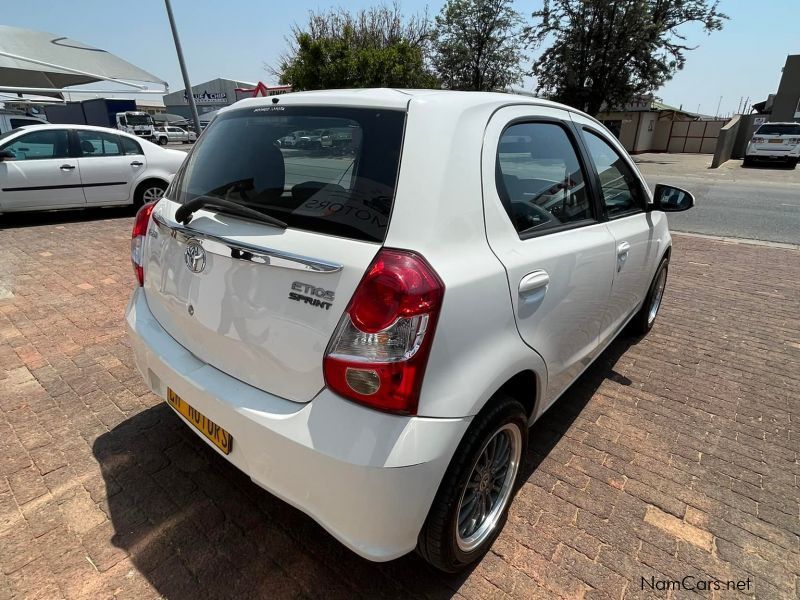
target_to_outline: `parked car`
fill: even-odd
[[[308,134],[304,131],[295,131],[279,139],[279,146],[287,148],[293,148],[298,146],[300,138]]]
[[[23,127],[0,135],[0,213],[16,211],[59,209],[131,204],[141,204],[159,199],[186,155],[182,151],[163,149],[148,141],[113,129],[79,125],[38,125]]]
[[[140,209],[133,228],[132,259],[138,282],[125,316],[136,361],[146,381],[208,445],[266,489],[311,515],[348,548],[373,561],[391,560],[415,549],[438,569],[457,572],[482,557],[499,533],[519,482],[530,427],[627,325],[642,335],[654,325],[666,284],[672,245],[665,212],[687,210],[695,202],[690,192],[659,184],[652,195],[625,149],[597,120],[568,107],[536,98],[495,93],[381,90],[323,91],[244,100],[218,117],[178,173],[163,200]],[[352,130],[354,160],[322,161],[281,150],[274,142],[290,127],[309,130],[322,119],[329,128]]]
[[[796,167],[800,158],[800,123],[792,122],[773,122],[762,124],[754,134],[747,146],[744,159],[744,166],[750,166],[759,161],[783,162],[792,168]]]
[[[155,139],[159,145],[165,145],[170,142],[193,143],[197,140],[197,135],[192,131],[188,131],[182,128],[174,126],[155,127]]]
[[[36,125],[47,124],[47,121],[33,116],[29,116],[21,112],[15,111],[4,111],[0,111],[0,133],[5,133],[22,127]]]

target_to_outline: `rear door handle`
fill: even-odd
[[[523,296],[535,291],[546,287],[550,281],[549,274],[543,270],[537,270],[523,277],[519,285],[519,294]]]
[[[617,272],[620,272],[626,261],[631,247],[629,243],[625,241],[622,242],[617,245]]]
[[[76,167],[73,165],[68,164],[64,164],[59,167],[62,170],[74,170]]]
[[[140,161],[136,160],[132,162],[131,161],[130,165],[136,167],[143,166],[143,163]]]

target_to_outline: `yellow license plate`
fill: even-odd
[[[178,412],[186,418],[189,422],[222,451],[226,455],[230,453],[232,449],[232,436],[224,429],[206,417],[190,405],[171,389],[167,387],[167,402]]]
[[[781,144],[782,142],[782,140],[780,139],[773,139],[769,140],[769,143],[774,144]]]

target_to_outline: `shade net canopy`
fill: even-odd
[[[50,33],[5,26],[0,26],[0,87],[37,88],[62,88],[106,80],[122,82],[153,83],[165,88],[167,84],[163,80],[108,52],[68,38]]]
[[[152,115],[153,121],[160,123],[177,123],[181,122],[186,121],[186,117],[179,115],[168,113],[161,113]]]

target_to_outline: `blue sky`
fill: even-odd
[[[735,112],[741,97],[750,96],[752,102],[761,100],[776,90],[786,55],[800,52],[800,37],[797,25],[800,13],[797,0],[769,0],[769,12],[751,0],[722,0],[722,9],[731,17],[722,31],[707,36],[695,27],[684,28],[690,43],[699,47],[688,54],[687,67],[656,93],[667,103],[713,115],[722,96],[720,114]],[[172,0],[192,82],[196,84],[218,77],[274,83],[263,63],[275,64],[286,45],[284,38],[293,22],[304,22],[308,11],[342,5],[354,9],[374,4],[367,0],[336,2],[293,0],[286,2],[255,0],[228,0],[224,2],[200,0]],[[4,2],[1,24],[53,32],[105,49],[168,81],[172,91],[183,88],[163,2],[159,0],[142,0],[132,3],[109,0],[61,0],[57,2]],[[427,6],[431,16],[440,10],[444,0],[403,0],[400,5],[405,13],[421,12]],[[538,0],[517,0],[517,9],[526,17],[542,3]]]

